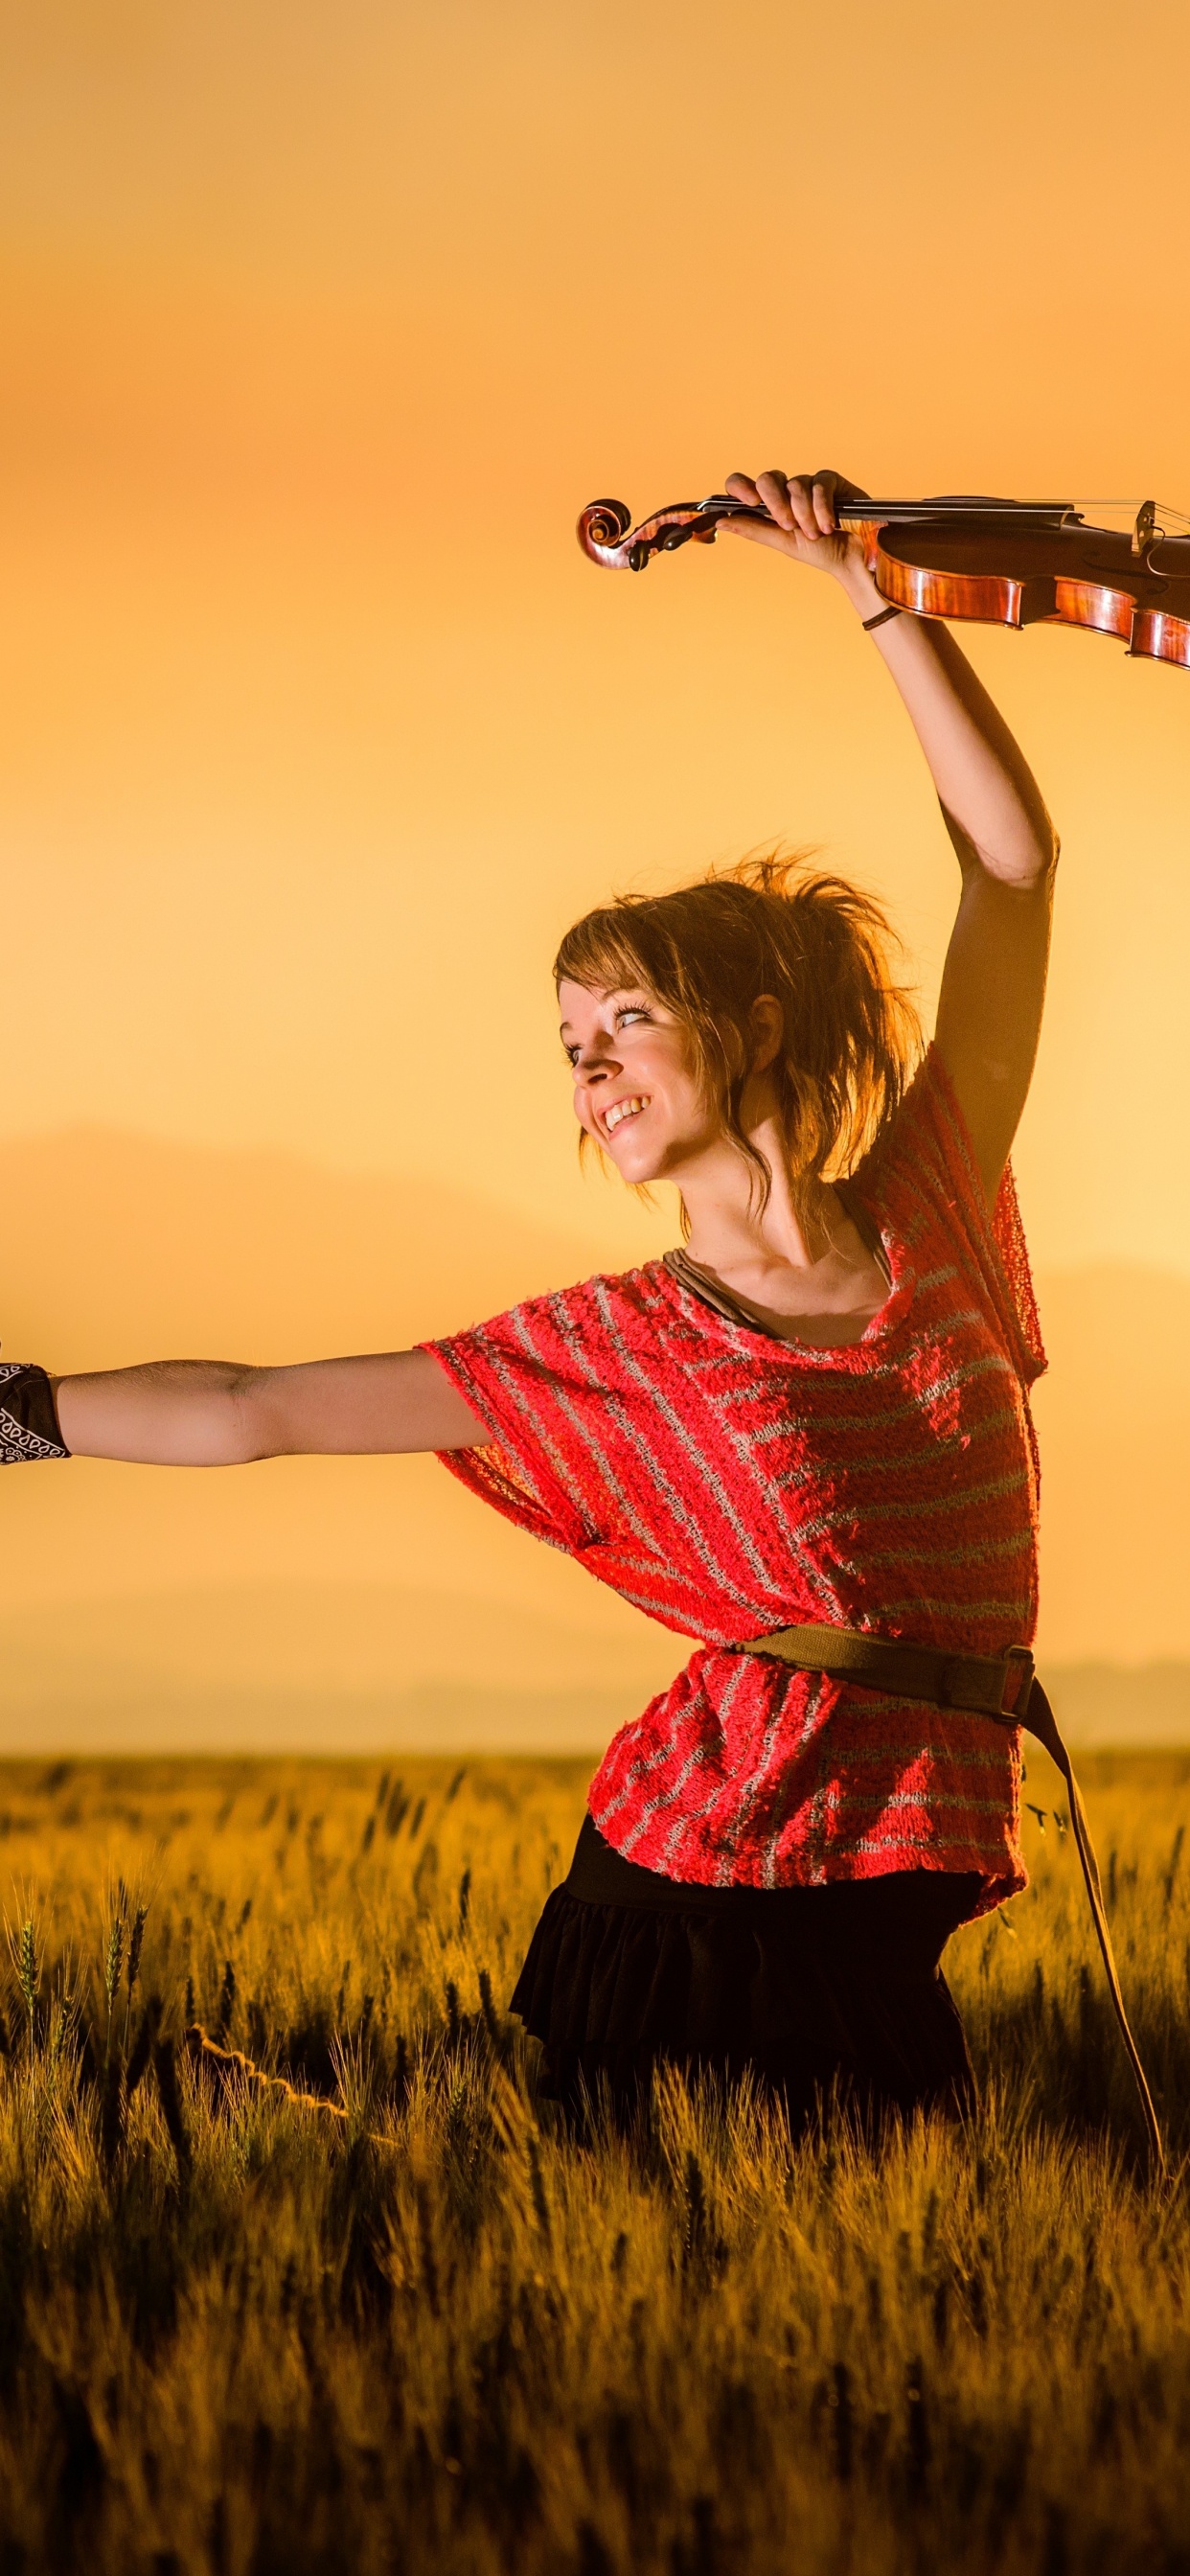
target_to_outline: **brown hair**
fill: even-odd
[[[811,868],[809,854],[775,850],[660,896],[625,895],[583,917],[566,933],[555,960],[554,975],[593,990],[643,985],[686,1026],[707,1101],[720,1110],[726,1132],[757,1173],[761,1207],[767,1202],[772,1174],[740,1125],[740,1107],[754,1049],[751,1007],[764,994],[777,998],[783,1011],[783,1039],[770,1071],[784,1123],[794,1187],[807,1204],[813,1184],[844,1176],[856,1166],[905,1089],[920,1047],[920,1024],[909,994],[889,970],[894,937],[878,902],[843,879]]]

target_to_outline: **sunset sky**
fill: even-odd
[[[745,0],[728,13],[696,0],[335,0],[9,0],[0,11],[0,488],[4,562],[0,751],[5,956],[0,1143],[86,1122],[192,1147],[284,1149],[338,1170],[450,1183],[616,1264],[674,1234],[577,1170],[548,969],[560,930],[612,886],[658,886],[765,840],[812,842],[889,898],[930,995],[954,903],[954,866],[919,758],[876,656],[829,585],[754,548],[691,551],[635,580],[596,572],[574,545],[575,512],[597,492],[622,495],[634,513],[717,486],[732,467],[839,465],[872,490],[1157,497],[1190,511],[1190,343],[1181,310],[1190,216],[1167,108],[1190,84],[1190,21],[1181,0],[1089,7],[860,0],[842,17]],[[1038,1263],[1137,1262],[1190,1278],[1186,1127],[1190,679],[1083,636],[972,632],[969,650],[1021,734],[1064,838],[1051,1014],[1017,1166]]]

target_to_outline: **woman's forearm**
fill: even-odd
[[[1008,885],[1029,889],[1047,874],[1056,856],[1056,840],[1040,789],[1010,729],[951,634],[939,621],[903,614],[876,626],[870,639],[882,655],[910,715],[948,819],[991,875]],[[861,618],[874,617],[886,604],[863,564],[854,560],[838,577]]]
[[[1031,891],[1045,886],[1056,855],[1055,837],[1038,786],[1009,728],[944,625],[907,614],[891,614],[866,564],[858,531],[841,529],[835,511],[839,498],[864,499],[860,488],[829,467],[810,478],[771,470],[754,478],[733,472],[725,486],[746,515],[721,522],[718,533],[766,545],[838,579],[862,621],[873,621],[871,641],[886,662],[916,728],[966,873],[977,862],[984,876],[1009,889]]]
[[[163,1361],[113,1371],[64,1376],[53,1383],[62,1438],[72,1454],[148,1463],[205,1466],[237,1465],[266,1454],[253,1400],[254,1382],[267,1373],[236,1363],[213,1361]]]
[[[140,1463],[188,1466],[228,1466],[289,1454],[403,1453],[481,1445],[491,1438],[430,1352],[413,1350],[267,1368],[217,1361],[166,1361],[116,1371],[59,1378],[54,1385],[63,1443],[74,1454]]]

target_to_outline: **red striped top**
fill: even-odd
[[[429,1347],[493,1436],[490,1446],[443,1454],[450,1470],[522,1527],[568,1551],[604,1582],[671,1628],[704,1641],[680,1675],[612,1742],[589,1792],[599,1832],[625,1856],[682,1883],[768,1887],[852,1879],[917,1868],[981,1874],[981,1913],[1026,1884],[1019,1839],[1019,1735],[1012,1729],[727,1651],[734,1643],[791,1623],[826,1621],[955,1651],[995,1654],[1035,1633],[1038,1474],[1027,1389],[1045,1364],[1011,1175],[990,1219],[966,1130],[941,1060],[934,1049],[850,1187],[882,1237],[892,1283],[887,1301],[856,1344],[832,1349],[787,1341],[718,1313],[658,1262],[542,1296]]]

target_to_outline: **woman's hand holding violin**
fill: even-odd
[[[866,498],[861,488],[833,469],[823,469],[812,475],[790,475],[774,468],[753,478],[738,472],[728,476],[724,487],[732,498],[749,507],[766,509],[770,518],[723,518],[717,533],[734,533],[784,552],[796,561],[829,572],[849,586],[857,580],[877,595],[864,559],[863,540],[858,530],[840,528],[835,512],[836,499]]]

